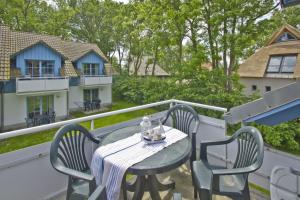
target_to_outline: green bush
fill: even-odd
[[[256,97],[247,97],[242,94],[242,86],[239,84],[237,76],[233,76],[231,80],[230,80],[233,86],[231,91],[229,93],[224,87],[227,81],[228,81],[222,70],[217,69],[212,71],[204,70],[200,69],[194,70],[192,73],[186,72],[179,75],[166,78],[149,77],[123,76],[116,77],[113,86],[114,95],[118,98],[137,104],[145,104],[174,98],[175,99],[183,100],[221,107],[230,108],[247,102]],[[276,148],[283,150],[292,151],[297,153],[300,149],[299,147],[300,135],[300,125],[297,120],[278,125],[273,127],[253,124],[255,126],[262,132],[265,142]],[[204,115],[220,118],[222,117],[223,113],[218,112],[205,109],[197,109],[198,112]],[[228,133],[231,134],[241,126],[238,125],[228,126]]]

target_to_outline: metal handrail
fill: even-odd
[[[17,77],[16,80],[19,81],[35,80],[48,80],[52,79],[56,80],[65,79],[69,79],[69,77],[67,76],[59,76],[55,77]]]
[[[81,77],[111,77],[113,76],[107,75],[81,75]]]
[[[169,99],[171,100],[167,100],[148,104],[137,106],[109,112],[97,114],[79,118],[62,121],[44,125],[33,127],[27,128],[11,131],[5,132],[0,134],[0,140],[22,135],[34,133],[42,131],[60,127],[67,124],[74,123],[79,123],[89,121],[91,121],[91,128],[93,131],[94,127],[94,120],[100,118],[114,115],[124,113],[140,110],[157,106],[168,104],[177,104],[175,103],[186,104],[192,106],[218,111],[225,113],[228,110],[225,108],[196,103],[185,101],[173,99]]]

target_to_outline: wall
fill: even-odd
[[[79,69],[83,72],[82,64],[85,63],[90,63],[99,64],[99,71],[100,75],[103,75],[104,62],[102,58],[100,56],[93,52],[89,53],[81,58],[76,62],[77,69]]]
[[[21,70],[22,75],[25,75],[26,66],[25,65],[25,61],[26,59],[39,60],[54,60],[55,64],[55,76],[58,76],[59,74],[59,70],[61,66],[61,56],[45,45],[43,44],[37,44],[28,49],[24,50],[24,51],[17,55],[16,60],[16,67],[20,68]]]
[[[69,109],[72,110],[76,110],[83,106],[82,104],[83,102],[83,93],[82,88],[81,88],[78,86],[73,86],[69,88]]]
[[[14,93],[8,93],[4,94],[4,126],[7,128],[13,128],[14,125],[24,125],[25,123],[25,119],[27,116],[27,104],[26,95],[17,95]],[[42,95],[54,95],[54,109],[58,118],[62,118],[66,116],[67,114],[67,93],[68,92],[64,91],[63,92],[55,93],[39,94]]]
[[[257,87],[257,92],[259,89],[259,93],[261,96],[266,92],[265,90],[265,86],[271,86],[271,90],[273,90],[284,86],[285,85],[295,82],[295,79],[279,78],[266,78],[268,77],[260,78],[247,78],[241,77],[240,79],[241,85],[242,83],[245,87],[243,91],[245,93],[243,94],[249,95],[253,93],[255,91],[252,91],[252,85],[256,85]]]
[[[112,104],[112,85],[105,85],[107,86],[103,86],[99,87],[101,88],[99,92],[99,97],[101,100],[103,104]]]
[[[7,126],[16,124],[25,123],[25,118],[27,115],[26,111],[27,107],[26,102],[26,96],[19,96],[14,93],[6,93],[8,94],[4,94],[4,126]]]
[[[80,109],[83,105],[83,91],[85,88],[78,86],[74,86],[69,88],[69,109],[71,110],[75,110]],[[99,90],[99,99],[101,99],[101,104],[112,104],[112,89],[111,85],[107,85],[103,86],[99,86],[87,88],[86,89],[98,88]]]

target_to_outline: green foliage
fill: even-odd
[[[239,84],[237,75],[232,76],[230,80],[233,84],[233,88],[229,93],[224,86],[228,80],[228,78],[221,69],[215,69],[211,71],[201,68],[201,59],[193,59],[189,62],[187,62],[185,66],[178,75],[168,78],[146,77],[121,76],[116,78],[113,87],[114,94],[119,98],[136,103],[141,104],[164,100],[173,98],[195,102],[211,105],[229,108],[233,106],[239,105],[250,100],[251,99],[241,94],[242,86]],[[206,114],[221,117],[220,113],[216,114],[208,111],[200,110]]]
[[[273,126],[256,125],[256,126],[262,133],[265,141],[269,144],[273,146],[273,147],[286,149],[291,150],[300,150],[300,144],[299,146],[300,137],[300,124],[298,120],[293,120],[295,121],[292,121]]]

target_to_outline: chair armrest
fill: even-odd
[[[200,144],[200,159],[203,160],[207,160],[207,146],[210,146],[223,145],[227,144],[233,141],[234,140],[230,137],[231,138],[219,140],[213,141],[202,141]]]
[[[291,167],[290,169],[292,174],[297,175],[295,176],[300,176],[300,171],[296,169]]]
[[[88,199],[89,200],[106,200],[107,198],[106,190],[105,186],[99,185],[101,186],[98,186]]]
[[[239,168],[227,169],[213,169],[212,172],[213,175],[221,176],[222,175],[232,175],[239,174],[250,173],[256,171],[257,168],[255,166],[251,165],[251,166],[243,168]]]
[[[224,139],[212,141],[203,141],[199,144],[206,146],[209,146],[222,145],[230,143],[232,140],[232,138],[227,138],[229,139]]]
[[[63,166],[56,166],[55,168],[62,173],[73,177],[76,178],[91,182],[95,180],[95,177],[89,174],[88,174],[78,171],[68,168],[67,168]]]

